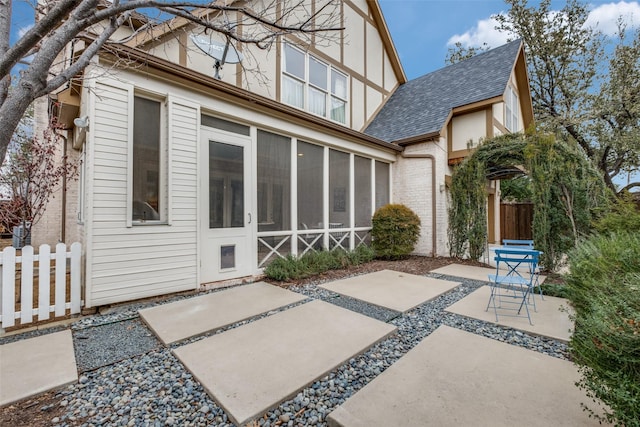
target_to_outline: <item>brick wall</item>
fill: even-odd
[[[441,141],[416,144],[406,147],[404,154],[429,154],[435,157],[435,165],[430,158],[408,158],[400,157],[394,165],[394,202],[404,204],[413,210],[421,220],[421,234],[414,253],[421,255],[433,256],[433,233],[436,235],[436,256],[448,256],[447,239],[447,192],[445,188],[445,175],[448,171],[446,151],[446,141],[442,138]],[[436,228],[433,230],[433,206],[434,202],[436,207]],[[435,166],[435,195],[432,190],[433,168]]]

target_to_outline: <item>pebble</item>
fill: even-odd
[[[140,347],[144,352],[104,366],[82,372],[77,383],[59,391],[60,406],[65,413],[51,420],[52,425],[61,426],[81,425],[154,426],[205,426],[232,426],[227,414],[212,400],[203,388],[172,354],[172,349],[204,338],[198,337],[174,344],[169,348],[159,346],[145,347],[149,334],[140,332],[137,310],[159,304],[154,302],[125,305],[112,310],[106,315],[97,315],[84,318],[72,325],[73,334],[83,334],[82,343],[95,341],[97,331],[117,329],[117,325],[99,328],[119,322],[135,325],[136,333],[126,338],[125,345]],[[385,370],[442,324],[567,360],[568,352],[566,344],[447,312],[443,310],[475,290],[484,283],[439,275],[431,276],[463,283],[457,288],[404,314],[382,309],[347,297],[341,297],[312,283],[290,289],[313,299],[320,299],[389,323],[397,327],[398,332],[319,379],[293,397],[259,418],[258,423],[264,426],[326,426],[329,413]],[[223,328],[222,332],[267,316],[267,314]],[[300,304],[296,303],[269,313],[274,314]],[[189,296],[178,295],[164,302],[180,300]],[[101,344],[112,346],[117,343],[109,341]]]

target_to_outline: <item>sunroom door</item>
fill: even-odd
[[[203,128],[201,144],[201,172],[201,282],[206,283],[251,275],[254,267],[252,244],[254,239],[252,234],[251,177],[251,139],[248,137],[209,130]]]

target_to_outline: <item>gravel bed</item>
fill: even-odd
[[[115,338],[120,346],[131,346],[146,352],[132,357],[128,356],[119,362],[87,372],[80,376],[79,382],[58,392],[66,411],[61,417],[52,420],[52,425],[69,426],[111,425],[116,426],[214,425],[219,426],[232,425],[223,410],[212,400],[184,367],[171,353],[171,349],[245,324],[304,303],[300,302],[230,326],[220,331],[180,342],[167,348],[157,346],[147,351],[148,330],[139,320],[120,321],[137,317],[137,308],[128,307],[107,315],[95,316],[101,318],[99,322],[83,319],[83,325],[74,328],[74,342],[94,340],[95,345],[108,345]],[[386,310],[386,314],[378,307],[345,297],[336,297],[335,293],[319,288],[315,282],[289,289],[312,298],[324,300],[376,318],[386,319],[398,328],[398,333],[375,345],[362,355],[353,358],[266,414],[257,421],[257,426],[326,426],[326,416],[335,408],[385,370],[439,326],[443,324],[563,359],[568,359],[566,344],[442,311],[447,307],[475,290],[485,283],[440,275],[430,275],[439,278],[452,280],[462,284],[447,293],[404,314]],[[101,333],[92,338],[98,324],[114,323],[114,334]],[[131,324],[133,333],[122,343],[122,334]],[[78,334],[85,334],[91,338],[78,338]]]
[[[140,319],[132,319],[99,326],[74,332],[73,337],[76,361],[79,373],[105,366],[110,365],[128,358],[146,353],[161,345],[158,339],[142,323]]]

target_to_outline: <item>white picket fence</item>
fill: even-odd
[[[0,255],[0,328],[13,327],[17,318],[22,325],[34,322],[34,315],[40,321],[49,319],[52,312],[54,317],[64,317],[67,309],[72,314],[81,313],[81,243],[73,243],[68,253],[65,243],[58,243],[55,248],[55,253],[51,253],[50,245],[40,245],[38,254],[34,254],[33,246],[24,246],[20,256],[16,256],[16,250],[12,247],[5,248]],[[21,264],[20,310],[16,310],[16,291],[17,281],[16,272],[18,264]],[[51,290],[51,269],[52,263],[55,269],[54,289],[54,304],[50,304]],[[66,295],[67,259],[70,259],[70,295]],[[38,299],[36,307],[33,307],[34,287],[34,279],[38,276]],[[36,261],[38,266],[34,268]]]

